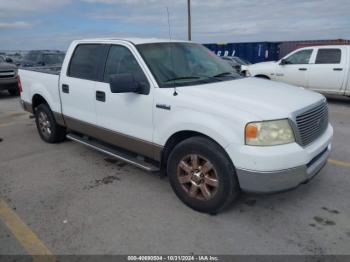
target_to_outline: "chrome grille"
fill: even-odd
[[[308,110],[301,113],[296,116],[296,123],[299,135],[301,145],[305,146],[308,145],[314,141],[324,133],[328,126],[329,119],[328,118],[328,109],[327,102],[325,101],[319,104]]]
[[[14,70],[9,70],[7,71],[0,71],[0,78],[11,78],[15,77],[16,74]]]

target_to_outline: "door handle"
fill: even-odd
[[[105,92],[101,91],[96,91],[96,100],[101,102],[105,102],[106,101],[106,97]]]
[[[69,93],[69,85],[65,84],[62,84],[62,92],[65,93]]]
[[[343,68],[333,68],[333,71],[343,71]]]
[[[299,71],[307,71],[307,68],[299,68]]]

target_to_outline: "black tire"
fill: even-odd
[[[19,96],[19,90],[17,89],[9,89],[8,91],[11,96]]]
[[[35,116],[36,124],[39,134],[42,139],[43,140],[48,143],[58,143],[64,141],[66,137],[66,128],[63,127],[57,124],[53,114],[51,110],[48,105],[44,104],[40,104],[36,109],[35,112]],[[45,121],[42,120],[44,116]],[[44,122],[45,125],[43,127],[43,122]],[[48,126],[49,130],[46,129]]]
[[[168,158],[167,171],[172,188],[181,201],[191,208],[197,211],[212,214],[216,214],[221,211],[236,199],[240,193],[240,189],[234,166],[233,165],[226,153],[218,144],[211,140],[204,137],[192,137],[178,144],[173,150]],[[203,183],[205,178],[197,184],[197,179],[195,183],[191,177],[191,182],[181,183],[179,177],[183,178],[186,177],[186,182],[188,172],[184,172],[183,176],[181,175],[182,169],[179,164],[190,155],[195,155],[199,156],[199,162],[206,160],[211,163],[213,168],[211,172],[215,173],[218,181],[217,187],[209,188],[216,190],[210,199],[204,199],[203,191],[199,186]],[[190,196],[190,193],[192,186],[196,186],[199,191],[196,197]],[[202,168],[198,163],[199,169],[204,168],[205,163]],[[192,157],[190,162],[192,167]],[[201,200],[197,198],[203,197]],[[192,177],[194,176],[191,170]]]

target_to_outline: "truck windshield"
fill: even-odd
[[[142,44],[137,46],[137,47],[143,58],[155,77],[160,87],[172,87],[194,85],[223,81],[228,81],[234,79],[241,78],[228,63],[224,61],[209,50],[200,44],[177,42],[179,43],[164,43]]]

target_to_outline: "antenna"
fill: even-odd
[[[167,12],[168,30],[170,42],[172,39],[171,35],[170,20],[170,16],[168,7],[166,7]]]
[[[171,41],[172,42],[171,32],[170,21],[169,9],[170,8],[166,7],[167,13],[168,23],[168,27],[170,43],[170,53],[171,65],[173,69],[173,72],[175,68],[173,58],[172,45]],[[174,91],[173,95],[176,96],[178,95],[175,83],[175,79],[173,83],[174,87]]]

